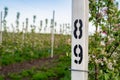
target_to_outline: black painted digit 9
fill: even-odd
[[[75,45],[74,49],[74,53],[75,57],[78,57],[79,59],[80,60],[75,59],[74,62],[77,64],[81,64],[83,57],[83,50],[81,46],[82,45]],[[77,48],[79,48],[80,52],[78,54],[77,51],[76,52]]]
[[[82,20],[80,19],[76,19],[74,23],[74,29],[75,27],[74,32],[74,36],[76,39],[80,39],[82,36],[82,26],[83,28]],[[77,34],[77,30],[79,30],[79,35]],[[77,25],[79,22],[79,28]]]

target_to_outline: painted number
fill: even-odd
[[[81,39],[82,37],[82,30],[83,24],[81,19],[76,19],[74,23],[74,33],[73,31],[75,39]],[[76,58],[74,61],[76,64],[81,64],[83,57],[83,50],[81,45],[79,44],[75,44],[74,48],[73,52],[74,50],[74,54]],[[76,50],[79,49],[79,51]],[[79,33],[78,34],[78,32],[79,32]]]
[[[75,57],[78,57],[80,59],[78,60],[75,59],[74,62],[77,64],[81,64],[83,57],[83,53],[82,55],[83,51],[81,45],[75,45],[74,49],[74,53]],[[79,51],[80,52],[76,52],[78,47]]]
[[[77,20],[79,19],[75,20],[74,25],[75,30],[74,31],[74,36],[76,39],[80,39],[82,36],[82,29],[83,23],[82,25],[82,20],[81,19]],[[79,34],[77,34],[77,31],[79,31]],[[80,26],[77,25],[78,23],[79,25]]]

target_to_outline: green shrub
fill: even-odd
[[[17,74],[11,74],[9,75],[10,79],[15,80],[21,80],[22,78],[22,76]]]
[[[21,76],[25,77],[29,76],[29,74],[27,70],[23,70],[20,74],[21,74]]]
[[[35,80],[47,80],[47,78],[48,78],[44,72],[37,72],[37,73],[33,75],[32,79]]]
[[[4,80],[4,78],[1,74],[0,76],[0,80]]]
[[[49,69],[46,73],[47,76],[50,77],[57,77],[57,76],[54,71],[50,70]]]

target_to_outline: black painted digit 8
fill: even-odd
[[[81,46],[82,45],[75,45],[74,49],[74,53],[75,57],[78,57],[80,59],[78,60],[75,59],[74,62],[77,64],[81,64],[83,57],[83,50]],[[78,54],[76,51],[78,47],[80,51]]]
[[[78,37],[79,40],[82,36],[82,25],[83,27],[82,20],[80,19],[76,19],[74,23],[74,28],[75,28],[74,32],[74,36],[77,40]],[[77,24],[79,21],[80,26],[78,28]],[[79,35],[77,35],[77,31],[79,28]]]

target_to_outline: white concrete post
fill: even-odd
[[[2,11],[0,14],[0,45],[2,42]]]
[[[72,55],[71,59],[72,57],[71,64],[71,80],[88,80],[88,0],[72,0]]]
[[[51,39],[51,58],[53,58],[54,45],[54,21],[55,15],[55,11],[53,11],[53,20],[52,18],[53,22],[52,20],[52,25],[51,36],[52,34]]]

